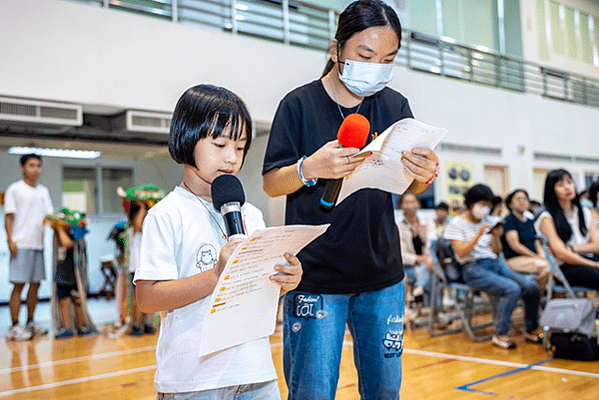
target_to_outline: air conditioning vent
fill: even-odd
[[[126,131],[135,132],[160,133],[168,135],[170,129],[171,119],[171,114],[164,113],[142,112],[143,111],[128,110],[126,113]]]
[[[22,123],[37,125],[62,126],[81,126],[83,122],[83,114],[81,105],[40,101],[23,99],[0,97],[0,121],[12,121]]]
[[[451,143],[442,142],[439,145],[438,149],[442,151],[455,152],[473,154],[480,155],[497,156],[501,156],[502,152],[501,148],[485,147],[482,146],[466,145]]]
[[[534,159],[537,160],[557,162],[567,162],[583,164],[599,164],[599,158],[595,157],[583,156],[568,155],[560,154],[556,154],[540,152],[534,152]]]

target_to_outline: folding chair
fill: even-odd
[[[112,260],[107,260],[105,261],[101,261],[101,265],[100,269],[105,279],[103,284],[101,288],[98,293],[98,296],[105,296],[108,301],[115,296],[115,289],[116,285],[117,273],[116,269]]]
[[[439,268],[434,268],[431,296],[431,316],[429,320],[428,330],[430,337],[436,337],[459,332],[465,329],[470,337],[477,342],[481,342],[491,339],[493,334],[477,335],[476,331],[480,329],[488,327],[495,324],[496,320],[496,300],[495,296],[490,296],[492,302],[488,302],[476,304],[475,299],[475,294],[479,291],[464,283],[459,276],[459,272],[461,267],[455,256],[451,242],[445,239],[439,239],[437,243],[436,254],[439,261]],[[461,326],[441,331],[434,331],[435,298],[441,294],[439,292],[442,287],[446,288],[454,302],[454,306],[461,320]],[[475,313],[492,312],[491,320],[475,324],[473,323],[472,319]],[[463,299],[459,298],[458,293],[463,294]]]
[[[589,288],[570,285],[553,254],[549,251],[547,238],[542,235],[538,237],[540,238],[547,262],[550,275],[546,288],[546,303],[553,298],[553,294],[556,293],[564,294],[568,298],[587,297],[591,293],[595,293],[596,298],[599,295],[596,290]],[[543,345],[545,349],[550,349],[548,342],[548,333],[551,327],[547,326],[543,326],[544,333],[543,338]]]

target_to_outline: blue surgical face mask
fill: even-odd
[[[383,64],[377,63],[361,62],[350,60],[346,60],[338,63],[344,64],[343,73],[339,73],[339,78],[351,92],[361,97],[365,97],[370,96],[382,90],[393,78],[393,64]]]

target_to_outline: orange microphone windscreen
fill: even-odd
[[[362,148],[366,143],[370,130],[370,124],[367,118],[360,114],[354,113],[347,116],[343,121],[338,131],[337,138],[342,146],[347,147]]]

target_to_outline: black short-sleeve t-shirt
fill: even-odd
[[[57,256],[56,271],[55,280],[57,284],[68,286],[76,286],[75,268],[74,261],[74,249],[72,248],[67,249],[67,248],[61,246],[57,246]],[[72,236],[70,233],[69,236],[72,240]]]
[[[364,292],[378,290],[392,285],[402,280],[404,275],[401,258],[399,236],[394,217],[394,210],[391,193],[373,189],[361,189],[327,212],[320,207],[320,200],[328,179],[319,179],[317,185],[310,187],[305,186],[286,197],[286,224],[316,224],[332,223],[327,231],[299,253],[304,273],[297,290],[325,294]],[[300,157],[311,155],[329,141],[335,140],[344,116],[356,111],[357,107],[351,109],[341,108],[328,96],[321,81],[316,80],[294,90],[281,101],[273,121],[263,167],[263,174],[273,169],[296,164]],[[400,119],[413,117],[407,99],[399,93],[389,88],[385,89],[364,99],[358,111],[370,121],[370,134],[378,134]]]
[[[506,259],[508,259],[521,255],[513,250],[509,245],[505,237],[506,233],[514,229],[518,234],[520,243],[536,254],[537,251],[535,246],[536,234],[534,227],[534,222],[528,218],[526,221],[522,221],[513,214],[509,214],[505,219],[504,234],[502,237],[503,251]]]

